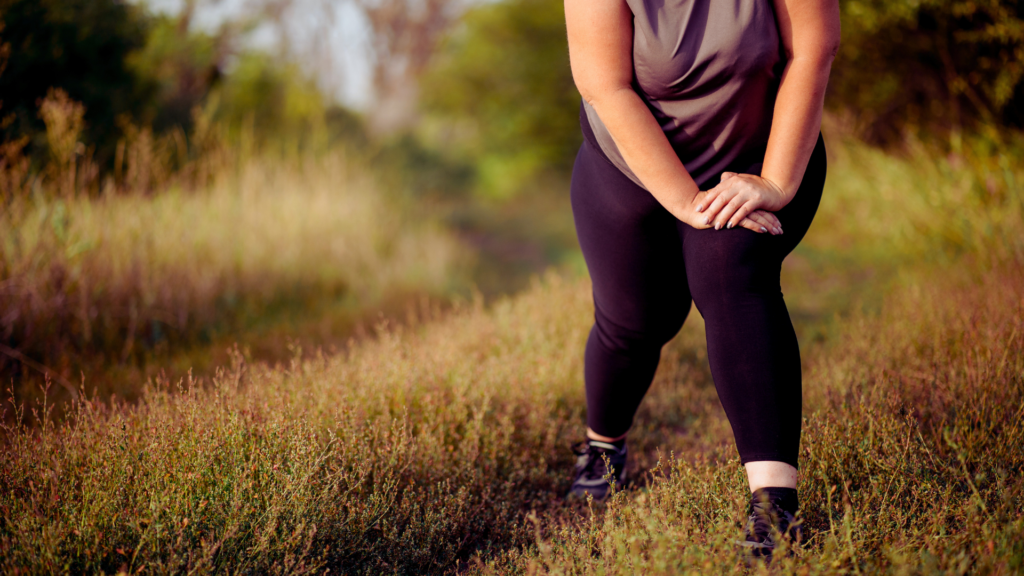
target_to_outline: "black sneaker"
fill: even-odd
[[[611,490],[608,475],[608,465],[612,473],[611,478],[618,488],[622,487],[625,480],[625,468],[627,456],[627,449],[625,445],[620,449],[610,443],[593,440],[587,440],[573,445],[572,450],[577,456],[577,461],[575,465],[575,477],[567,498],[585,498],[588,493],[597,501],[603,501],[609,494]]]
[[[773,553],[784,538],[792,544],[799,543],[802,539],[801,521],[794,517],[798,507],[795,489],[764,488],[756,491],[752,495],[750,505],[750,514],[745,529],[745,540],[738,544],[747,550],[751,556],[770,561]]]

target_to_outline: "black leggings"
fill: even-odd
[[[586,137],[576,159],[572,176],[571,201],[579,241],[593,282],[595,321],[585,348],[585,374],[588,426],[601,436],[616,437],[626,434],[656,371],[662,346],[676,335],[688,314],[692,298],[705,321],[709,361],[716,388],[730,422],[742,462],[781,461],[797,467],[801,424],[801,368],[798,344],[780,287],[781,261],[803,238],[817,210],[825,180],[826,162],[824,142],[820,136],[795,199],[776,214],[782,224],[784,235],[759,234],[743,228],[697,230],[671,216],[651,194],[627,178],[602,154],[584,117],[583,130]],[[731,171],[752,173],[749,162]]]

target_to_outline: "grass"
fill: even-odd
[[[981,141],[965,147],[962,156],[941,157],[918,146],[901,157],[866,146],[845,135],[850,133],[833,118],[826,117],[824,129],[829,157],[828,178],[820,207],[806,238],[783,263],[783,285],[802,346],[834,336],[834,318],[858,310],[879,311],[885,296],[900,278],[936,270],[956,270],[971,261],[975,271],[992,269],[1003,263],[1024,261],[1024,245],[1019,232],[1024,226],[1024,195],[1020,192],[1024,172],[1005,159],[1014,155],[1012,147],[995,155]]]
[[[485,573],[584,574],[712,572],[881,573],[1017,573],[1024,569],[1024,423],[1024,281],[1018,188],[997,195],[959,171],[927,158],[895,160],[835,138],[829,187],[817,222],[785,270],[784,286],[804,343],[805,397],[801,500],[811,540],[790,559],[747,570],[734,553],[745,486],[728,425],[708,373],[701,320],[695,316],[663,353],[662,365],[631,433],[631,485],[604,506],[564,505],[572,458],[567,445],[580,437],[583,421],[581,352],[592,312],[588,281],[550,274],[520,295],[484,305],[480,298],[445,311],[425,303],[401,326],[385,324],[339,354],[299,354],[282,366],[247,362],[242,353],[209,380],[155,378],[132,404],[82,394],[62,420],[46,417],[47,404],[9,403],[0,473],[0,569],[6,573],[183,572]]]
[[[358,320],[365,310],[376,310],[392,300],[447,294],[461,283],[467,254],[449,232],[380,191],[368,175],[354,168],[340,152],[312,160],[282,160],[269,155],[241,162],[237,169],[226,170],[208,187],[193,192],[174,188],[152,195],[139,192],[108,193],[99,197],[30,195],[13,197],[0,216],[0,268],[3,274],[0,326],[1,372],[31,385],[48,376],[70,388],[77,374],[121,366],[122,378],[131,366],[168,364],[175,353],[191,352],[189,361],[197,362],[195,346],[221,342],[283,318],[315,316]],[[100,392],[132,396],[141,383],[126,387],[106,378]]]
[[[800,491],[809,540],[796,555],[772,567],[777,571],[810,574],[849,573],[933,573],[1012,574],[1024,568],[1024,508],[1021,504],[1024,430],[1024,346],[1020,343],[1023,277],[1018,269],[957,286],[919,284],[898,290],[887,299],[880,317],[859,317],[842,325],[846,336],[813,356],[807,380]],[[559,574],[620,573],[669,574],[684,572],[746,573],[731,542],[739,537],[745,480],[729,441],[726,425],[722,434],[704,434],[701,447],[668,457],[648,473],[644,490],[620,492],[593,525],[562,524],[541,536],[538,551],[496,566],[490,571]]]
[[[579,356],[589,317],[588,285],[552,278],[514,300],[456,311],[440,321],[388,331],[341,356],[299,361],[284,369],[239,363],[221,373],[210,387],[156,383],[136,407],[83,400],[64,424],[9,430],[2,477],[2,554],[7,572],[96,571],[317,571],[422,573],[474,568],[477,557],[491,562],[490,571],[572,573],[674,572],[692,565],[708,571],[741,571],[728,540],[737,534],[743,478],[703,360],[699,326],[691,324],[670,348],[632,436],[637,455],[632,472],[651,471],[636,489],[620,492],[602,514],[566,508],[558,499],[568,485],[569,442],[579,434],[583,412]],[[888,299],[882,317],[858,317],[840,341],[814,354],[808,375],[802,495],[812,539],[793,566],[810,572],[927,570],[1011,573],[1024,561],[1021,495],[1024,371],[1020,271],[989,275],[979,286],[914,285]]]

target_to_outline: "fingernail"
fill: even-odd
[[[703,210],[703,205],[698,205],[696,209],[697,212],[702,212]]]
[[[762,226],[760,229],[762,233],[766,233],[769,231],[766,228]]]
[[[719,230],[721,229],[721,225],[717,223],[716,223],[714,228],[716,229],[714,230]]]
[[[734,224],[731,222],[729,222],[726,227],[728,229],[729,229],[733,228]]]
[[[704,220],[704,224],[706,225],[710,224],[710,219],[711,218],[707,217]]]

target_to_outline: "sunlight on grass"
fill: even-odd
[[[899,158],[853,140],[830,121],[825,127],[829,156],[828,178],[821,205],[805,244],[813,249],[848,258],[851,253],[861,259],[919,261],[947,264],[967,252],[997,263],[1021,255],[1022,244],[1019,240],[1022,211],[1020,188],[1024,172],[1020,165],[968,165],[960,158],[935,158],[922,148],[912,148],[907,158]]]
[[[583,430],[582,349],[593,313],[588,281],[550,274],[523,293],[485,306],[479,298],[446,311],[425,303],[401,326],[381,324],[374,335],[335,355],[299,356],[286,366],[248,364],[240,353],[210,381],[155,379],[135,405],[82,396],[62,421],[46,418],[46,405],[8,403],[0,465],[0,570],[99,572],[407,573],[600,574],[749,573],[735,549],[745,492],[742,470],[707,367],[702,324],[696,313],[663,353],[663,362],[631,433],[631,485],[602,507],[564,504],[573,458],[568,446]],[[823,291],[839,296],[872,285],[878,305],[848,308],[836,319],[826,306],[803,320],[808,328],[830,322],[831,329],[804,347],[805,399],[801,499],[809,541],[762,573],[1013,573],[1024,567],[1024,451],[1024,281],[1018,194],[980,196],[961,171],[933,173],[923,159],[894,160],[854,144],[833,144],[831,175],[819,219],[786,272],[787,299],[798,312]],[[358,182],[338,163],[317,174],[255,166],[203,194],[91,201],[68,211],[61,238],[54,229],[55,203],[25,213],[23,231],[9,237],[25,278],[43,278],[49,262],[58,262],[68,283],[80,277],[128,288],[141,311],[182,302],[189,318],[230,291],[260,307],[285,286],[340,287],[368,297],[406,281],[441,288],[458,253],[442,233],[409,225],[366,188],[339,199],[333,182]],[[889,282],[856,280],[864,266],[895,266]],[[81,295],[105,293],[71,290],[64,309],[73,322]],[[111,220],[127,222],[122,231],[106,230]],[[94,243],[88,250],[68,250],[85,239]],[[143,274],[131,262],[156,262]]]
[[[125,362],[155,348],[207,340],[219,333],[253,322],[276,307],[313,308],[325,301],[353,301],[367,309],[394,293],[443,295],[463,281],[459,271],[466,254],[450,234],[381,193],[367,176],[350,165],[340,153],[321,159],[300,163],[258,158],[222,175],[209,189],[191,192],[173,189],[153,195],[135,194],[49,199],[42,196],[15,198],[0,218],[0,259],[6,290],[0,291],[3,325],[23,353],[55,367],[76,360]]]
[[[7,428],[3,486],[5,568],[72,565],[75,571],[172,568],[318,571],[327,566],[347,572],[445,572],[478,553],[500,572],[530,570],[558,573],[670,573],[690,564],[716,571],[741,571],[729,541],[738,533],[742,476],[723,416],[705,375],[699,332],[689,329],[670,348],[634,435],[641,461],[662,463],[637,490],[625,491],[591,521],[561,504],[572,456],[566,447],[582,431],[581,352],[589,322],[589,285],[550,278],[518,298],[500,302],[491,310],[469,305],[437,321],[386,331],[342,356],[301,361],[281,370],[237,361],[208,388],[162,383],[147,392],[138,407],[80,403],[68,423],[34,429]],[[963,563],[997,570],[1019,556],[1021,467],[1024,348],[1021,315],[1003,312],[1022,303],[1019,269],[951,287],[927,282],[892,295],[881,317],[858,317],[841,340],[811,355],[803,461],[803,506],[814,538],[792,564],[816,573],[898,565],[955,568]],[[533,550],[534,527],[525,516],[531,510],[540,518],[541,547]],[[663,444],[652,440],[675,427],[685,436]]]
[[[878,311],[888,291],[896,284],[936,269],[958,269],[966,263],[988,269],[1009,262],[1024,262],[1024,202],[1019,183],[1024,182],[1024,166],[1003,164],[1000,158],[969,161],[931,157],[922,149],[911,149],[904,158],[895,157],[850,138],[834,120],[827,117],[824,129],[829,156],[828,177],[819,210],[804,240],[783,264],[782,285],[802,346],[835,336],[833,319],[859,310]]]

